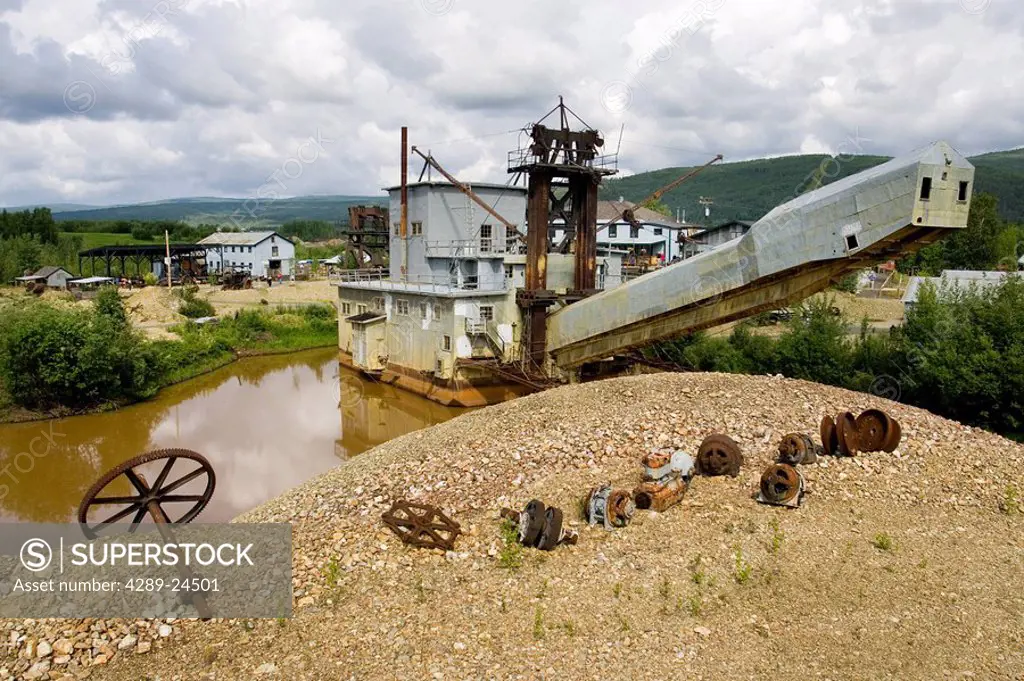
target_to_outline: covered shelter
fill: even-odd
[[[127,275],[129,262],[134,265],[135,272],[139,277],[148,272],[162,274],[164,260],[167,255],[167,247],[163,244],[151,245],[115,245],[98,247],[79,252],[79,269],[84,275],[83,262],[88,260],[91,274],[97,275],[96,261],[100,262],[100,269],[109,277],[114,275],[112,266],[114,262],[120,262],[120,274]],[[199,244],[170,244],[169,249],[173,277],[189,271],[194,276],[202,276],[205,272],[207,247]],[[143,270],[142,264],[147,263],[147,269]]]
[[[68,280],[73,278],[73,275],[62,267],[54,266],[44,266],[32,274],[16,278],[15,281],[24,284],[32,284],[41,283],[50,288],[63,289],[67,287]]]

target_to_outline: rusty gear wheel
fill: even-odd
[[[405,543],[420,548],[437,548],[447,551],[454,550],[454,543],[461,530],[459,524],[447,516],[437,507],[401,500],[394,502],[391,508],[382,515],[382,521]]]
[[[563,515],[560,509],[553,507],[549,507],[545,513],[543,530],[536,545],[538,549],[546,551],[553,550],[558,544],[562,536]]]
[[[540,536],[545,524],[545,505],[541,501],[534,499],[527,504],[524,510],[527,516],[525,527],[521,527],[520,538],[521,543],[527,546],[535,546]]]
[[[183,524],[193,521],[208,504],[214,491],[216,480],[212,466],[206,458],[197,452],[185,449],[162,449],[148,452],[128,460],[107,471],[84,495],[77,512],[78,521],[84,534],[91,539],[97,538],[103,527],[131,517],[129,532],[134,532],[147,515],[158,511],[162,520],[172,524]],[[116,512],[105,519],[90,525],[89,511],[104,505]],[[99,495],[123,475],[133,494],[126,495],[111,487],[105,496]],[[150,464],[162,460],[162,465],[151,467],[156,474],[151,485],[142,471]],[[180,488],[198,480],[202,490],[187,494]],[[164,507],[169,504],[192,504],[182,513],[182,506],[173,506],[175,512]],[[180,461],[179,473],[172,477],[171,472]],[[186,467],[193,469],[185,474]],[[199,466],[188,466],[189,462]]]
[[[743,463],[743,456],[738,444],[727,435],[715,433],[706,437],[701,444],[698,451],[696,461],[696,467],[698,474],[705,476],[712,476],[729,475],[733,477],[738,476]]]
[[[820,434],[823,450],[826,455],[831,456],[839,455],[839,447],[835,421],[832,416],[827,415],[823,417],[820,426]]]
[[[758,502],[776,505],[795,506],[799,505],[804,489],[803,479],[797,469],[787,464],[772,464],[765,469],[760,480]]]
[[[851,412],[843,412],[836,418],[836,429],[839,447],[839,454],[846,456],[855,456],[860,449],[856,420]]]
[[[881,451],[892,428],[892,419],[883,411],[876,409],[867,409],[856,418],[856,428],[858,435],[858,440],[863,451],[872,452]]]
[[[901,442],[902,432],[899,422],[895,419],[890,417],[891,425],[892,426],[890,430],[886,435],[885,439],[882,446],[882,450],[888,453],[894,452]]]
[[[814,463],[817,459],[816,447],[809,436],[799,433],[790,433],[783,437],[778,447],[779,453],[778,462],[793,465]]]

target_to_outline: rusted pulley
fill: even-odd
[[[578,540],[578,534],[574,531],[563,526],[563,512],[555,507],[546,507],[544,503],[535,499],[527,503],[523,511],[518,512],[510,509],[502,509],[501,516],[517,522],[519,532],[518,536],[519,542],[525,546],[548,551],[552,550],[559,544],[576,544]]]
[[[689,455],[682,451],[671,452],[667,451],[658,451],[646,455],[642,461],[644,468],[643,482],[633,491],[634,503],[638,509],[662,512],[679,502],[684,497],[694,473],[694,461]]]
[[[761,476],[757,501],[766,504],[793,507],[798,507],[802,501],[805,491],[805,484],[803,476],[793,465],[776,463],[767,467]]]
[[[811,464],[816,462],[818,453],[821,447],[815,444],[810,436],[800,433],[791,433],[784,436],[780,442],[778,448],[779,453],[778,462],[792,465],[803,464]]]
[[[697,474],[704,476],[712,476],[729,475],[734,477],[738,475],[743,463],[743,456],[737,443],[728,436],[723,434],[715,433],[706,437],[699,447],[695,467]]]
[[[628,490],[614,489],[610,486],[594,487],[589,493],[585,505],[585,514],[587,522],[591,525],[601,524],[608,530],[628,525],[635,511],[636,506]]]
[[[856,419],[857,430],[862,449],[869,452],[881,451],[892,452],[898,447],[901,437],[901,429],[899,423],[885,412],[878,409],[868,409],[861,413]]]
[[[454,550],[454,542],[461,532],[459,524],[447,516],[438,508],[430,505],[415,503],[404,500],[396,500],[388,511],[382,514],[382,520],[404,543],[421,548],[435,548],[447,551]]]
[[[860,440],[855,418],[852,413],[847,411],[839,414],[836,419],[836,430],[839,447],[839,454],[845,456],[855,456],[861,449]]]

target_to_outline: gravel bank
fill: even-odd
[[[1024,667],[1024,514],[1005,512],[1008,489],[1024,490],[1024,447],[994,435],[871,396],[794,380],[714,374],[658,374],[569,386],[475,412],[391,441],[243,516],[238,520],[294,522],[296,616],[288,621],[174,622],[170,637],[143,635],[157,640],[144,654],[131,646],[96,665],[99,652],[89,649],[91,679],[443,679],[796,678],[833,679],[1020,679]],[[727,432],[742,446],[747,462],[738,478],[696,479],[684,503],[662,514],[638,513],[631,526],[611,533],[579,523],[580,543],[548,553],[528,551],[516,572],[499,566],[498,510],[537,497],[577,517],[580,497],[593,485],[609,482],[633,488],[639,477],[639,458],[653,447],[679,447],[691,452],[710,431]],[[750,497],[781,436],[790,431],[816,433],[822,414],[883,407],[902,423],[903,441],[898,451],[827,460],[804,469],[810,493],[801,509],[759,506]],[[468,532],[446,556],[405,547],[379,523],[379,515],[399,496],[439,504]],[[7,669],[27,669],[26,642],[74,624],[8,622]],[[49,678],[60,678],[64,668],[52,663]]]

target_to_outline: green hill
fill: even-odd
[[[112,220],[165,220],[180,221],[192,224],[215,224],[229,221],[232,216],[246,227],[277,226],[293,220],[320,220],[330,222],[347,221],[349,206],[363,204],[387,205],[387,199],[382,197],[338,195],[334,196],[308,196],[264,201],[257,204],[254,199],[243,199],[200,197],[174,199],[150,203],[114,206],[81,210],[54,211],[54,219],[58,222],[73,220],[105,221]],[[255,219],[249,215],[249,209],[255,214]]]
[[[674,213],[686,211],[687,222],[701,223],[705,221],[703,209],[698,200],[702,196],[714,199],[710,224],[718,224],[733,219],[756,220],[776,206],[793,196],[815,187],[819,179],[823,185],[887,161],[889,157],[873,156],[854,156],[842,161],[833,161],[824,155],[800,155],[713,165],[661,198]],[[976,167],[976,191],[993,193],[1000,198],[1000,211],[1007,220],[1024,223],[1024,149],[978,155],[970,159]],[[601,198],[639,201],[692,169],[683,167],[663,169],[607,181],[601,191]]]

